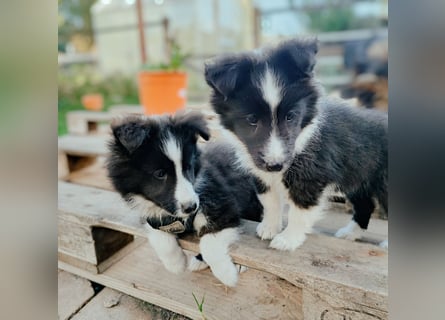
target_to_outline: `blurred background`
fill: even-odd
[[[350,99],[360,107],[388,109],[388,1],[380,0],[369,1],[333,0],[103,0],[59,0],[58,23],[58,83],[59,135],[67,133],[65,116],[68,111],[88,108],[98,110],[107,110],[114,105],[142,105],[139,94],[139,73],[144,70],[155,71],[183,71],[187,76],[186,90],[180,93],[187,105],[205,103],[209,92],[203,76],[204,61],[218,54],[246,50],[297,36],[316,35],[321,43],[315,72],[328,93]],[[94,107],[94,100],[98,95],[100,99]]]

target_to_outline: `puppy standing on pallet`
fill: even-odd
[[[259,196],[265,210],[263,220],[258,226],[256,234],[263,239],[272,239],[270,247],[281,250],[294,250],[302,244],[313,225],[322,216],[322,207],[328,187],[336,186],[347,195],[354,208],[353,220],[337,232],[336,236],[356,239],[366,229],[374,206],[374,199],[378,200],[387,213],[387,115],[376,112],[354,109],[339,101],[327,100],[314,80],[313,71],[318,46],[316,40],[291,40],[273,48],[220,57],[207,64],[205,70],[206,81],[213,90],[211,100],[213,108],[220,116],[221,122],[226,129],[226,136],[239,149],[244,151],[245,156],[241,164],[244,169],[258,177],[266,187],[266,191]],[[289,206],[287,227],[282,231],[282,213]]]
[[[186,256],[177,242],[175,233],[179,233],[196,231],[200,238],[200,251],[204,260],[210,267],[213,273],[220,281],[229,286],[235,286],[238,276],[238,270],[232,262],[228,252],[229,246],[239,238],[237,228],[241,222],[241,217],[258,221],[262,213],[262,207],[257,196],[254,177],[239,170],[235,159],[229,158],[235,151],[233,146],[216,143],[207,143],[201,152],[196,141],[200,135],[204,140],[209,140],[209,132],[202,115],[194,113],[178,113],[173,116],[147,117],[128,117],[112,124],[113,140],[108,144],[111,152],[107,165],[109,176],[115,188],[130,205],[144,215],[147,220],[148,239],[166,268],[171,272],[178,273],[185,270],[187,263]],[[208,266],[194,257],[189,264],[189,269],[195,270]]]

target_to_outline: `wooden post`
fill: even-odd
[[[260,44],[261,40],[260,41],[261,35],[261,13],[259,9],[258,8],[254,8],[254,47],[257,48],[261,45]]]
[[[169,36],[169,22],[168,18],[164,17],[162,20],[163,31],[164,35],[164,47],[165,55],[166,57],[170,57],[171,53],[171,42]]]
[[[143,15],[142,0],[137,0],[136,3],[138,25],[139,35],[140,48],[141,60],[143,64],[145,64],[147,60],[146,48],[145,39],[144,24]]]

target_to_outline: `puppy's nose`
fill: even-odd
[[[189,202],[181,204],[181,208],[184,213],[189,214],[194,213],[197,209],[197,203],[195,202]]]
[[[267,170],[271,172],[278,172],[282,170],[283,166],[282,164],[267,164],[266,167]]]

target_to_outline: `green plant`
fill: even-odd
[[[205,298],[205,293],[202,298],[201,303],[199,303],[196,297],[192,291],[192,293],[193,297],[200,313],[203,320],[206,320],[206,318],[203,312],[203,306]]]
[[[182,68],[186,59],[191,55],[184,53],[180,47],[177,43],[173,41],[171,45],[170,55],[168,63],[150,64],[146,64],[142,66],[143,71],[144,70],[152,71],[159,70],[175,72]]]
[[[89,65],[74,65],[67,68],[60,68],[58,72],[58,114],[59,118],[58,127],[58,134],[62,135],[67,133],[66,122],[66,113],[75,110],[84,110],[81,99],[84,94],[95,93],[99,93],[103,95],[104,99],[104,110],[107,110],[110,105],[117,104],[138,104],[139,102],[137,83],[133,77],[121,74],[103,75],[94,67]]]

